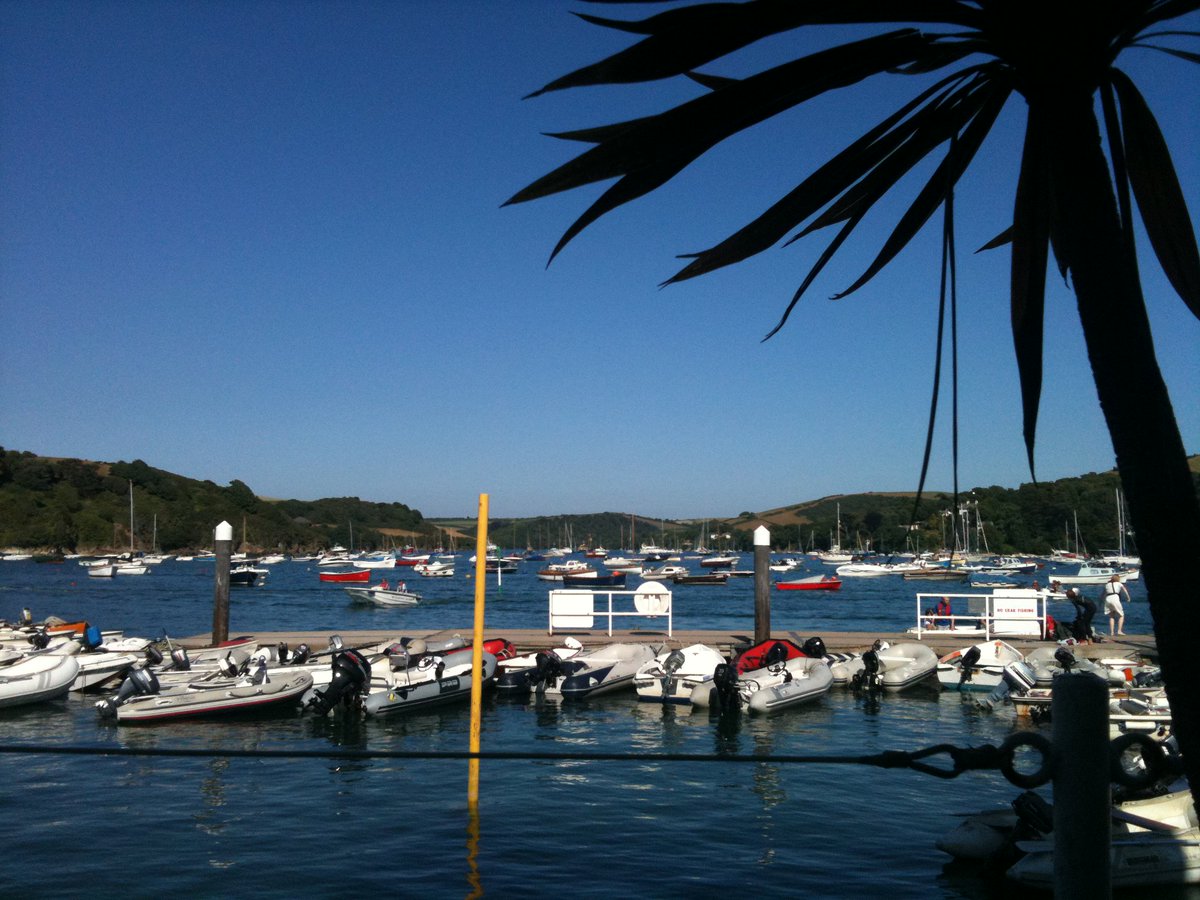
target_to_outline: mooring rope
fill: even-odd
[[[2,744],[0,754],[15,754],[132,757],[291,759],[363,760],[466,760],[634,762],[641,763],[670,762],[784,764],[861,765],[889,769],[908,769],[941,778],[954,778],[966,771],[999,770],[1012,784],[1027,788],[1041,786],[1049,781],[1051,744],[1048,739],[1036,734],[1023,733],[1008,737],[1000,747],[991,744],[964,748],[942,744],[916,751],[891,750],[869,755],[797,755],[793,754],[743,755],[669,753],[484,751],[425,751],[349,749],[264,749],[127,747],[84,745]],[[1041,754],[1041,764],[1034,773],[1025,774],[1016,770],[1015,755],[1024,746]],[[925,760],[944,754],[950,758],[947,766],[939,766]]]

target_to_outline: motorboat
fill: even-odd
[[[877,639],[872,647],[863,653],[839,654],[836,658],[828,657],[835,684],[850,684],[857,689],[882,689],[899,691],[920,683],[930,677],[937,669],[939,661],[935,652],[927,646],[916,641],[899,641],[893,644]]]
[[[110,563],[103,565],[96,565],[88,567],[87,572],[89,577],[110,578],[115,575],[117,567]]]
[[[929,565],[902,572],[902,577],[906,580],[967,581],[972,571],[961,566],[955,567],[935,565]]]
[[[839,590],[842,585],[841,579],[827,574],[820,574],[784,581],[777,581],[775,585],[776,589],[781,590]]]
[[[562,576],[563,587],[592,588],[624,588],[626,580],[626,573],[622,571],[612,572],[601,574],[593,570],[575,572],[564,572]]]
[[[250,564],[241,564],[230,569],[229,576],[229,581],[230,585],[245,586],[252,586],[257,583],[257,579],[264,573]]]
[[[694,689],[703,682],[712,680],[717,666],[727,663],[726,657],[714,648],[703,644],[694,644],[680,649],[664,650],[637,670],[633,681],[639,700],[654,702],[683,704],[690,703]]]
[[[455,566],[453,562],[437,561],[420,563],[413,566],[413,570],[419,574],[426,577],[452,577],[455,573]]]
[[[382,569],[395,568],[397,564],[396,557],[390,554],[380,554],[369,556],[361,556],[353,562],[357,568],[374,569]]]
[[[583,644],[575,637],[566,637],[561,646],[533,653],[519,655],[500,661],[495,680],[495,686],[499,691],[524,693],[539,685],[544,686],[547,670],[565,660],[570,659],[583,651]]]
[[[725,553],[719,553],[701,559],[699,565],[703,568],[727,569],[736,566],[740,561],[740,556],[735,554]]]
[[[1140,579],[1140,570],[1131,568],[1121,569],[1109,566],[1098,566],[1082,565],[1073,574],[1055,573],[1050,575],[1049,579],[1052,584],[1056,582],[1065,585],[1081,584],[1086,585],[1101,585],[1109,582],[1113,575],[1117,575],[1122,583]]]
[[[299,672],[282,677],[271,678],[265,666],[260,666],[251,676],[228,680],[197,682],[162,688],[153,672],[144,668],[133,669],[115,696],[98,702],[97,707],[102,718],[114,718],[121,723],[140,723],[240,715],[260,715],[298,705],[313,683],[312,674]]]
[[[465,647],[442,654],[430,651],[425,641],[418,639],[409,643],[403,650],[387,655],[387,667],[375,666],[376,675],[371,679],[369,691],[363,699],[363,711],[369,716],[415,711],[438,705],[469,699],[472,688],[473,648]],[[482,668],[481,685],[488,687],[495,675],[497,664],[496,656],[486,651],[481,652]]]
[[[1037,563],[1017,557],[1007,556],[1001,556],[996,558],[991,562],[983,566],[978,570],[981,574],[996,575],[1031,574],[1036,571]]]
[[[938,680],[944,689],[964,691],[994,691],[1004,680],[1004,670],[1010,663],[1021,662],[1024,656],[1016,649],[1002,640],[993,640],[972,645],[943,656],[938,662],[936,668]]]
[[[834,682],[830,668],[823,659],[809,656],[791,640],[769,639],[742,651],[732,664],[717,667],[712,677],[694,688],[689,701],[695,706],[707,707],[721,711],[737,709],[754,713],[773,713],[816,700],[828,692]]]
[[[367,587],[348,586],[343,588],[353,601],[385,607],[407,607],[419,605],[422,595],[407,590],[405,583],[399,582],[395,588],[388,587],[386,581],[379,584]]]
[[[568,560],[561,563],[552,563],[537,572],[537,578],[546,581],[562,581],[565,574],[580,575],[591,573],[595,574],[596,570],[579,560]]]
[[[1184,781],[1179,780],[1162,792],[1119,799],[1111,807],[1110,858],[1110,886],[1121,889],[1200,883],[1200,834],[1193,799]],[[964,862],[1007,867],[1006,877],[1025,886],[1049,890],[1053,889],[1053,807],[1036,793],[1028,791],[1018,795],[1009,808],[988,809],[963,816],[958,824],[935,842],[938,849]]]
[[[726,571],[715,571],[710,573],[679,575],[675,576],[671,579],[674,584],[687,585],[695,584],[710,585],[719,585],[728,583],[730,572]]]
[[[78,674],[79,665],[74,655],[48,654],[42,653],[27,656],[9,651],[0,658],[0,707],[5,707],[37,703],[57,699],[66,695]]]
[[[685,576],[689,574],[688,570],[684,565],[669,565],[669,564],[651,568],[643,568],[639,576],[644,580],[660,581],[673,579],[678,576]]]
[[[844,578],[849,577],[878,577],[899,574],[893,565],[878,563],[872,563],[852,562],[843,565],[839,565],[835,571],[838,577]]]
[[[1122,669],[1084,658],[1077,657],[1070,648],[1056,644],[1034,648],[1025,657],[1025,662],[1032,668],[1038,687],[1049,687],[1054,679],[1065,672],[1088,672],[1102,678],[1112,687],[1124,686],[1126,680]],[[1125,664],[1130,666],[1134,665],[1132,660],[1124,660]]]
[[[541,681],[533,686],[549,696],[559,696],[565,699],[578,700],[632,687],[634,678],[640,668],[655,657],[656,649],[649,644],[618,642],[580,651],[571,658],[549,667]]]
[[[319,573],[319,580],[323,582],[345,583],[364,582],[369,582],[371,578],[371,571],[367,569],[356,570],[358,569],[335,572],[323,572]]]
[[[878,649],[873,649],[879,668],[878,673],[882,687],[889,690],[901,690],[922,682],[936,671],[939,661],[935,652],[926,645],[915,641],[898,641],[890,644],[883,642]]]
[[[801,567],[801,561],[792,557],[785,557],[768,564],[769,571],[784,572],[789,571]]]

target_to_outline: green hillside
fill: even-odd
[[[306,501],[263,499],[239,479],[226,486],[169,473],[140,461],[111,463],[46,457],[0,448],[0,547],[52,552],[160,549],[167,552],[211,547],[213,527],[223,519],[233,524],[238,548],[250,551],[308,552],[337,544],[370,550],[398,545],[473,547],[477,523],[471,519],[429,519],[402,503],[377,503],[353,497]],[[825,549],[833,542],[840,512],[842,546],[877,550],[932,549],[951,545],[958,518],[946,515],[955,505],[952,496],[938,492],[924,495],[912,529],[913,494],[872,493],[832,496],[725,519],[665,521],[623,512],[491,520],[488,527],[491,541],[506,549],[571,545],[629,549],[650,542],[681,549],[709,547],[751,550],[753,529],[763,524],[771,530],[772,545],[780,550]],[[1047,553],[1053,547],[1081,547],[1092,551],[1117,545],[1117,474],[1110,471],[1010,489],[996,486],[967,489],[958,497],[958,507],[969,506],[970,547],[1000,552]],[[1194,487],[1200,494],[1200,457],[1191,457]],[[130,522],[130,491],[134,500],[132,532]],[[1136,535],[1126,541],[1136,548]]]

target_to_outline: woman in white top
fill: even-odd
[[[1110,626],[1110,635],[1124,635],[1123,627],[1124,619],[1123,607],[1120,594],[1124,593],[1125,599],[1129,599],[1128,589],[1121,581],[1119,575],[1113,574],[1105,587],[1105,612],[1108,617]]]

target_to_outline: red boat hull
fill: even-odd
[[[776,582],[776,588],[780,590],[838,590],[843,585],[840,579],[828,577],[820,580],[801,580],[786,582]]]
[[[325,572],[319,573],[319,580],[323,582],[368,582],[372,574],[370,570],[359,570],[361,571],[339,572]]]

